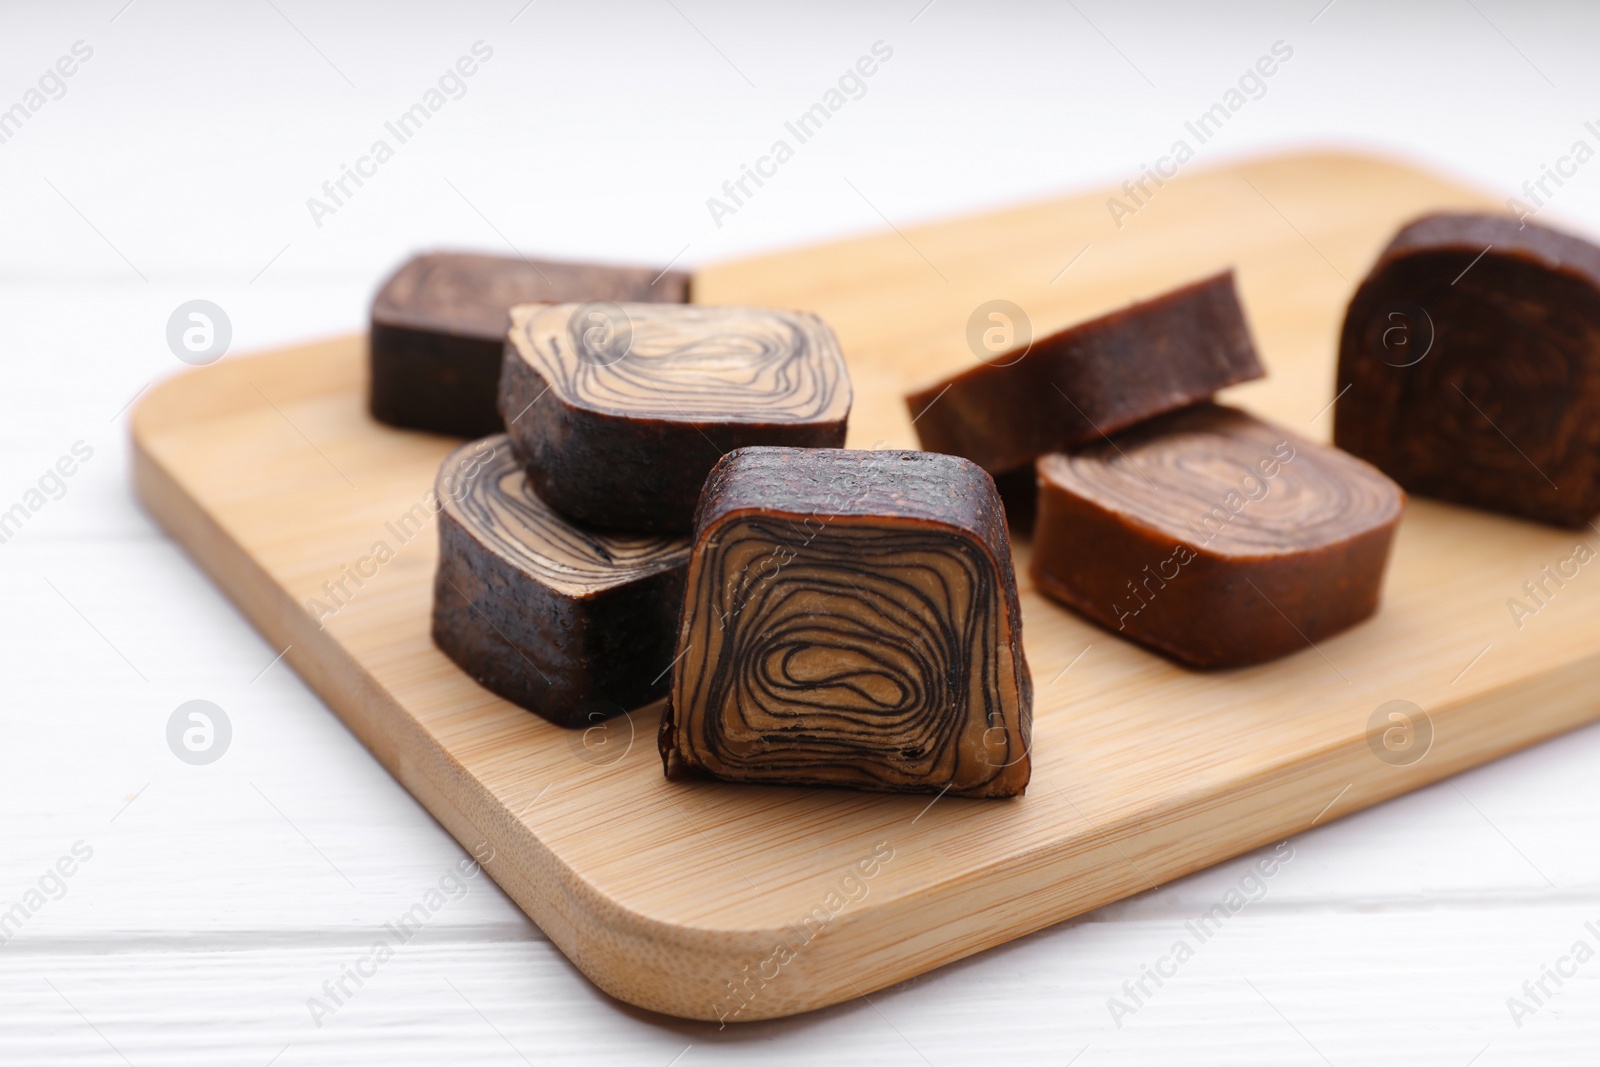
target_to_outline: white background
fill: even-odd
[[[951,0],[765,6],[685,0],[602,6],[549,0],[423,5],[99,0],[0,7],[0,108],[8,107],[80,39],[94,55],[0,150],[0,508],[11,506],[78,440],[94,456],[0,553],[0,904],[18,900],[78,840],[94,855],[0,953],[0,1063],[136,1064],[557,1063],[933,1063],[1592,1063],[1600,1043],[1600,959],[1518,1027],[1505,1002],[1600,922],[1600,730],[1587,730],[1296,838],[1294,860],[1138,1013],[1114,1026],[1106,1002],[1242,876],[1247,859],[1224,865],[857,1002],[790,1020],[723,1030],[643,1014],[598,994],[484,877],[319,1029],[305,1003],[464,854],[375,762],[130,499],[122,407],[152,379],[181,369],[163,340],[167,315],[185,299],[212,299],[232,318],[234,352],[361,328],[375,281],[409,251],[436,244],[691,266],[790,244],[938,216],[1134,177],[1278,39],[1295,50],[1268,88],[1205,147],[1206,162],[1300,145],[1354,144],[1425,162],[1507,197],[1600,120],[1600,10],[1493,0],[1439,4],[1316,0],[1213,6],[1096,1],[1026,6]],[[895,51],[868,87],[721,229],[704,203],[879,39]],[[318,228],[305,203],[480,39],[494,54],[426,128]],[[219,763],[191,768],[168,751],[164,726],[177,704],[198,697],[225,707],[235,736]],[[1548,216],[1600,233],[1600,162],[1562,188]]]

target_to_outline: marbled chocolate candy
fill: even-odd
[[[659,739],[668,776],[705,775],[736,782],[842,786],[863,789],[993,797],[1021,794],[1029,781],[1032,683],[1023,654],[1020,613],[1004,519],[992,481],[979,467],[956,457],[920,452],[747,448],[724,457],[708,480],[698,516],[672,690]]]
[[[665,694],[690,547],[686,538],[614,534],[580,528],[551,510],[531,490],[504,434],[461,447],[445,461],[438,484],[440,545],[432,630],[435,643],[469,674],[493,692],[560,725],[588,725],[597,717],[639,707]]]
[[[539,495],[562,513],[599,526],[640,531],[689,532],[705,476],[724,453],[749,445],[823,447],[843,445],[852,395],[848,374],[833,332],[816,315],[761,308],[592,304],[516,308],[502,378],[500,406]]]

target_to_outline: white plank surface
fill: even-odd
[[[1584,137],[1598,78],[1586,51],[1600,16],[1571,6],[1333,4],[1243,5],[1204,14],[1083,2],[1060,9],[922,2],[760,11],[682,0],[603,10],[545,0],[392,11],[373,5],[324,10],[297,0],[232,7],[114,1],[0,10],[0,109],[79,39],[95,54],[0,150],[0,374],[0,509],[11,506],[78,440],[95,454],[0,552],[0,829],[0,910],[19,900],[78,840],[94,854],[0,951],[0,1063],[202,1064],[668,1062],[1023,1063],[1588,1063],[1600,1041],[1600,959],[1589,961],[1519,1028],[1506,1003],[1600,924],[1600,731],[1591,729],[1293,839],[1294,859],[1118,1028],[1106,1005],[1248,873],[1245,858],[864,1000],[797,1019],[725,1030],[647,1016],[597,994],[486,878],[479,877],[319,1028],[306,1003],[464,856],[459,847],[391,780],[130,500],[120,409],[147,381],[178,368],[162,336],[171,309],[196,296],[219,302],[234,322],[234,352],[359,327],[375,279],[409,249],[441,244],[661,262],[680,252],[689,265],[790,243],[1134,175],[1279,38],[1296,54],[1195,161],[1308,140],[1356,139],[1465,173],[1508,196]],[[719,230],[703,203],[879,38],[896,50],[866,91]],[[315,228],[303,203],[479,38],[495,56],[359,196]],[[195,697],[221,704],[235,727],[229,752],[213,766],[186,766],[165,745],[167,716]],[[1600,162],[1556,189],[1550,212],[1600,231]]]

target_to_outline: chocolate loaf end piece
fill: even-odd
[[[1600,512],[1600,247],[1579,238],[1501,216],[1445,213],[1420,219],[1402,229],[1356,291],[1341,332],[1334,442],[1382,469],[1412,493],[1568,527],[1582,528]]]

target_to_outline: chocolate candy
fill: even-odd
[[[576,526],[551,510],[532,491],[506,437],[502,435],[462,446],[445,461],[435,490],[439,501],[440,558],[435,587],[432,639],[452,660],[489,690],[560,725],[576,726],[643,705],[665,694],[690,547],[687,539],[601,533]]]
[[[681,303],[688,299],[689,275],[677,272],[548,261],[468,253],[435,252],[413,257],[383,284],[372,305],[369,348],[371,413],[379,420],[396,426],[476,438],[503,430],[496,407],[498,382],[510,308],[516,304],[594,299]]]
[[[1023,652],[1019,606],[1004,519],[992,480],[974,464],[956,457],[920,452],[746,448],[729,454],[712,470],[698,514],[672,689],[659,738],[668,777],[704,775],[737,782],[814,785],[987,797],[1020,795],[1028,782],[1032,686]]]
[[[1334,438],[1338,445],[1376,465],[1413,493],[1569,527],[1584,527],[1600,510],[1600,248],[1576,237],[1499,216],[1446,213],[1421,219],[1401,229],[1352,298],[1341,333]]]
[[[1217,667],[1251,664],[1301,650],[1375,613],[1391,541],[1403,510],[1404,494],[1384,475],[1351,455],[1309,442],[1232,408],[1202,404],[1148,422],[1080,452],[1048,454],[1037,462],[1040,489],[1031,574],[1040,590],[1117,633],[1190,666]]]
[[[1011,471],[1050,451],[1087,444],[1147,418],[1211,397],[1219,389],[1263,375],[1229,271],[1034,341],[1027,347],[991,357],[984,364],[906,397],[923,448],[967,457],[994,475]]]
[[[816,315],[758,308],[589,303],[516,308],[501,383],[501,410],[539,496],[562,513],[597,526],[652,532],[689,532],[705,476],[725,452],[755,444],[819,447],[843,445],[851,399],[849,378],[833,332]]]

